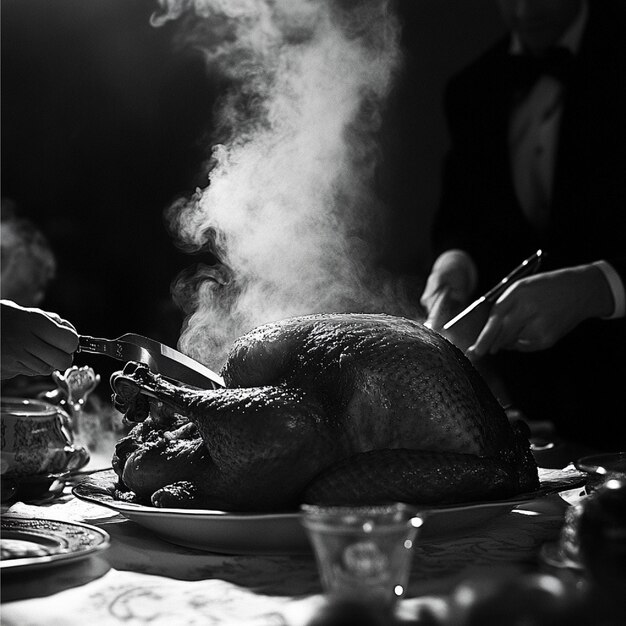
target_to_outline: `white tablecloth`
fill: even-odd
[[[1,621],[4,626],[99,625],[117,624],[134,625],[250,624],[259,626],[304,625],[324,600],[313,555],[273,556],[228,556],[188,549],[165,542],[140,526],[103,507],[81,501],[68,494],[50,503],[35,506],[17,502],[4,510],[4,514],[84,522],[98,526],[111,534],[111,546],[106,551],[76,563],[28,572],[5,572],[2,577]],[[437,537],[416,543],[414,550],[409,587],[400,607],[401,616],[412,617],[426,606],[434,611],[445,611],[448,596],[461,581],[482,576],[491,577],[540,569],[539,548],[544,542],[556,540],[567,504],[557,495],[537,500],[454,536]]]

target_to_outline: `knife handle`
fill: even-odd
[[[514,282],[528,275],[535,273],[538,269],[544,256],[544,252],[540,249],[530,256],[515,268],[496,285],[487,292],[483,296],[487,302],[495,302],[504,291]]]
[[[76,352],[83,352],[107,355],[124,361],[122,346],[119,341],[80,335],[79,338],[79,344]]]

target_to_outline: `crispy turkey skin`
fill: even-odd
[[[443,337],[419,323],[382,314],[325,314],[292,318],[259,327],[236,340],[222,371],[226,389],[199,390],[171,384],[138,363],[131,363],[111,378],[115,404],[132,421],[140,422],[117,446],[112,464],[128,497],[157,506],[253,511],[290,509],[302,502],[358,504],[397,500],[414,503],[435,504],[502,498],[538,487],[537,469],[524,436],[511,425],[493,395],[466,357]]]

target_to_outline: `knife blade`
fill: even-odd
[[[127,333],[115,339],[100,338],[84,335],[79,335],[79,346],[76,352],[81,352],[105,355],[123,361],[136,361],[146,364],[152,371],[172,380],[203,389],[213,389],[226,387],[223,378],[213,371],[197,361],[170,347],[159,342],[137,334]]]
[[[544,255],[543,251],[539,249],[516,267],[500,281],[445,324],[443,326],[443,331],[448,331],[485,303],[492,304],[504,293],[512,283],[526,276],[533,274],[539,269]]]

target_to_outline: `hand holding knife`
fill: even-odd
[[[441,333],[464,352],[473,343],[487,320],[491,307],[506,290],[519,279],[537,273],[545,253],[541,250],[537,250],[534,254],[525,259],[499,282],[443,325]]]
[[[515,268],[497,284],[467,307],[443,326],[444,331],[448,331],[468,315],[475,309],[484,303],[489,303],[493,304],[504,292],[512,284],[516,281],[537,271],[541,263],[543,255],[543,251],[539,249]]]

